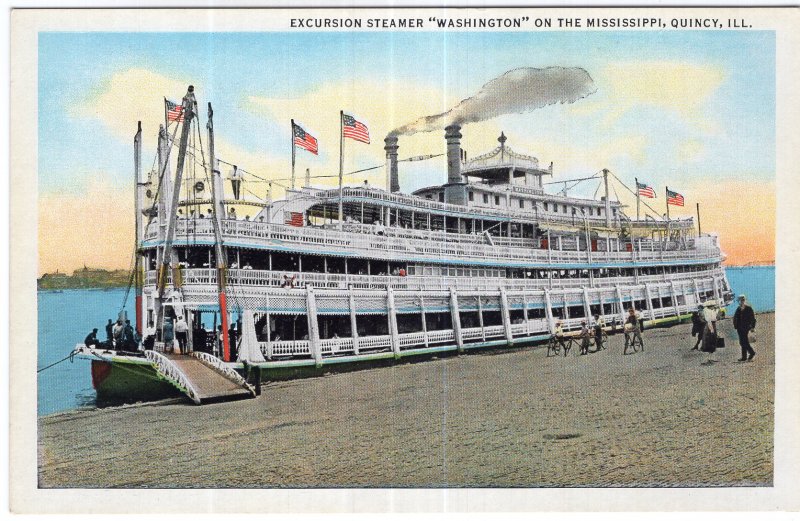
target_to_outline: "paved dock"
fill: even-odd
[[[408,487],[699,486],[771,485],[773,476],[774,314],[759,314],[757,356],[752,362],[738,363],[739,351],[729,320],[723,324],[729,346],[712,355],[691,350],[690,324],[645,332],[646,352],[623,356],[621,336],[611,337],[609,349],[586,356],[547,358],[543,347],[466,355],[266,385],[258,399],[202,406],[180,403],[65,413],[39,419],[40,487]]]

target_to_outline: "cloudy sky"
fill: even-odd
[[[40,272],[67,271],[86,265],[127,269],[133,244],[132,141],[138,119],[144,124],[144,168],[153,164],[158,126],[163,120],[163,96],[178,102],[189,84],[194,84],[201,108],[209,101],[214,105],[218,157],[284,185],[290,171],[290,118],[300,121],[320,142],[319,157],[298,150],[297,173],[309,168],[314,176],[338,172],[338,110],[349,111],[369,125],[372,144],[347,142],[344,170],[351,171],[384,163],[383,138],[390,131],[423,116],[445,112],[506,71],[521,67],[583,67],[592,77],[598,91],[572,104],[556,104],[523,114],[512,114],[464,126],[462,145],[470,157],[492,150],[501,129],[508,137],[507,146],[555,164],[555,180],[589,176],[607,167],[631,187],[635,176],[656,188],[659,198],[650,203],[663,214],[665,185],[686,195],[687,207],[670,209],[673,215],[692,215],[700,202],[704,231],[719,231],[730,265],[774,259],[775,167],[775,49],[773,32],[698,31],[694,32],[583,32],[491,33],[487,32],[325,33],[40,33],[38,67]],[[401,165],[400,181],[403,192],[445,181],[444,159]],[[400,157],[444,153],[443,130],[400,138]],[[383,169],[349,178],[350,183],[384,183]],[[574,190],[575,195],[594,195],[597,183],[587,183]],[[265,183],[248,183],[249,190],[262,198],[266,192]],[[635,204],[620,186],[616,192],[624,203]],[[335,184],[335,179],[319,179],[319,183]]]

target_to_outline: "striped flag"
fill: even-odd
[[[299,227],[304,226],[303,213],[297,212],[284,211],[284,224]]]
[[[318,143],[317,139],[307,132],[299,125],[293,123],[293,137],[295,145],[308,151],[318,156]]]
[[[168,122],[176,121],[177,122],[184,122],[183,106],[175,103],[167,99],[165,99],[167,119]]]
[[[671,205],[684,207],[684,196],[676,192],[672,191],[667,188],[666,190],[667,198],[667,205]]]
[[[637,187],[639,196],[650,198],[656,198],[656,194],[653,188],[644,183],[637,182]]]
[[[344,113],[342,115],[342,127],[343,137],[354,139],[354,140],[369,144],[370,140],[368,127],[363,123],[357,120],[351,115]]]

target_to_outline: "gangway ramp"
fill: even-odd
[[[145,355],[153,364],[160,375],[171,383],[185,394],[197,404],[242,398],[255,397],[255,390],[241,376],[217,358],[206,353],[196,352],[189,355],[167,354],[154,351],[146,351]]]

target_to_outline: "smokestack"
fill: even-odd
[[[445,187],[445,201],[449,204],[466,205],[466,189],[461,174],[461,153],[460,140],[463,136],[460,132],[461,127],[456,124],[451,124],[445,128],[445,136],[447,144],[447,156],[448,178]]]
[[[386,152],[387,164],[387,169],[388,187],[391,192],[400,192],[398,169],[398,136],[389,134],[384,140],[386,144],[384,148]]]

